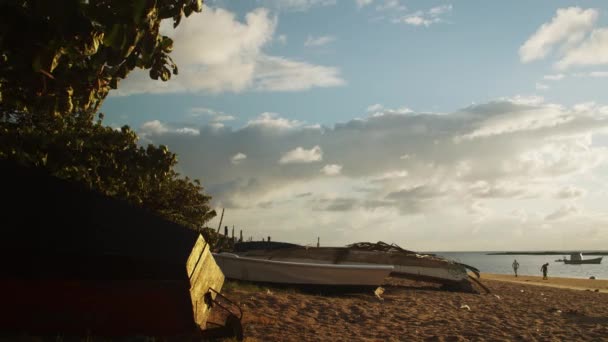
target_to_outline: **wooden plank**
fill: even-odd
[[[191,285],[190,292],[194,315],[194,320],[201,328],[205,330],[207,319],[210,313],[210,306],[205,301],[205,295],[210,288],[220,292],[224,282],[224,276],[214,259],[211,253],[210,246],[205,240],[200,234],[187,261],[187,270]],[[211,298],[215,298],[214,294]]]

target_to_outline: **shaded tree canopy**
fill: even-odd
[[[138,136],[127,126],[117,129],[102,125],[101,117],[96,123],[88,119],[88,115],[83,116],[72,115],[56,118],[20,114],[12,116],[10,120],[0,122],[0,158],[16,161],[21,164],[45,168],[53,175],[61,178],[73,180],[106,195],[124,200],[147,209],[169,220],[194,229],[202,228],[205,223],[216,215],[209,207],[210,196],[205,195],[199,181],[181,177],[174,169],[178,158],[164,146],[149,145],[145,147],[138,145]]]
[[[137,134],[127,126],[116,129],[102,125],[103,114],[95,121],[95,115],[110,89],[118,87],[118,82],[136,67],[147,69],[152,79],[170,80],[171,74],[177,74],[177,67],[169,56],[173,43],[171,39],[159,34],[160,20],[172,18],[175,27],[183,17],[202,10],[202,0],[0,0],[0,158],[45,168],[54,176],[77,181],[92,189],[146,208],[170,220],[194,229],[199,229],[216,214],[209,206],[210,197],[204,194],[200,181],[180,176],[174,169],[178,158],[164,146],[139,146]]]
[[[168,80],[179,71],[169,56],[173,46],[171,38],[159,34],[161,20],[172,18],[175,28],[183,17],[202,10],[202,0],[0,0],[0,113],[25,112],[58,116],[74,113],[95,113],[111,89],[117,88],[118,82],[136,67],[148,69],[151,79]]]

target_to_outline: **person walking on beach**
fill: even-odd
[[[515,277],[518,277],[518,272],[519,264],[516,259],[515,259],[512,265],[515,275]]]
[[[541,270],[543,273],[543,280],[547,280],[548,279],[547,276],[548,269],[549,263],[546,263],[541,266]]]

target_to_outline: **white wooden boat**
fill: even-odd
[[[244,257],[231,253],[219,253],[214,255],[215,260],[227,278],[247,281],[288,284],[313,285],[356,286],[379,286],[393,270],[393,266],[389,265],[341,265],[313,262],[301,262],[268,260],[257,258]]]
[[[266,246],[270,248],[263,248],[265,243],[255,243],[250,246],[244,243],[239,254],[245,257],[277,261],[327,264],[334,265],[394,265],[391,276],[438,283],[455,289],[470,290],[470,278],[467,271],[471,271],[479,276],[479,272],[476,268],[433,255],[416,253],[402,249],[395,245],[390,245],[382,243],[372,244],[365,243],[352,245],[348,247],[326,247],[308,248],[294,245],[288,246],[274,246],[272,242]]]

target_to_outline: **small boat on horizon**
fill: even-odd
[[[582,253],[579,252],[575,253],[571,253],[570,255],[570,259],[565,258],[556,260],[556,262],[564,262],[564,264],[574,265],[587,264],[601,264],[603,257],[599,257],[590,259],[584,259]]]

